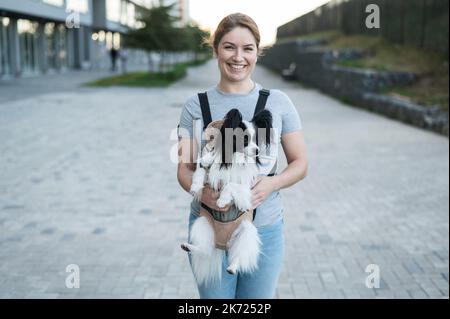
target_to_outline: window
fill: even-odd
[[[73,11],[81,13],[87,13],[89,10],[88,0],[66,0],[66,9],[69,11]]]
[[[127,25],[127,2],[125,1],[121,1],[121,14],[120,23],[123,25]]]
[[[128,3],[127,6],[127,22],[126,24],[131,27],[134,27],[136,21],[135,18],[136,13],[135,10],[135,5]]]
[[[38,36],[37,31],[39,23],[24,19],[19,19],[17,22],[17,29],[19,37],[21,67],[21,71],[25,73],[32,73],[37,71],[38,67]]]
[[[10,65],[10,57],[9,50],[10,34],[9,30],[10,26],[10,19],[7,17],[0,17],[0,78],[2,75],[11,74]]]
[[[43,0],[44,3],[60,7],[62,7],[64,3],[64,0]]]
[[[133,2],[143,7],[150,8],[158,5],[157,1],[153,0],[134,0]]]
[[[121,1],[119,0],[107,0],[106,3],[107,19],[114,22],[120,22],[121,12]]]
[[[63,69],[68,67],[68,62],[67,51],[68,41],[67,36],[66,29],[63,24],[59,24],[61,25],[58,25],[58,39],[57,44],[58,42],[57,51],[57,58],[59,62],[59,63],[58,67]]]
[[[55,32],[55,23],[51,22],[44,24],[44,33],[46,37],[46,50],[45,54],[47,61],[47,67],[50,69],[56,69],[57,67],[57,42]]]
[[[136,23],[135,17],[136,13],[135,5],[129,1],[121,0],[108,0],[106,4],[107,4],[107,18],[108,20],[132,27],[134,27]]]

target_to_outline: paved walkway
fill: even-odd
[[[82,88],[82,84],[97,79],[121,74],[120,68],[114,72],[107,70],[71,70],[45,74],[46,75],[28,76],[10,79],[0,79],[0,105],[6,102],[23,99],[29,97],[57,92],[70,91],[76,88],[80,89]],[[138,71],[145,71],[148,67],[145,65],[134,65],[128,68],[129,72]]]
[[[170,139],[170,131],[176,126],[183,102],[191,95],[213,84],[218,78],[215,62],[190,70],[188,77],[168,89],[82,88],[68,85],[57,92],[2,100],[0,107],[0,298],[198,298],[185,253],[178,246],[186,239],[189,196],[181,191],[176,179],[176,165],[168,160],[176,142]],[[449,248],[449,142],[447,138],[345,105],[314,90],[281,81],[277,75],[258,67],[254,78],[266,87],[283,89],[295,103],[303,120],[310,161],[309,175],[304,181],[282,192],[286,215],[286,261],[277,291],[278,298],[448,298]],[[80,289],[66,289],[66,266],[74,263],[80,268]],[[370,289],[365,286],[368,264],[377,264],[380,271],[380,289]],[[13,89],[28,90],[25,81],[23,86]]]

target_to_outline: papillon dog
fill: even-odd
[[[180,246],[191,254],[192,267],[196,280],[200,284],[221,278],[222,262],[224,250],[216,248],[216,237],[220,231],[221,224],[212,225],[217,221],[224,222],[237,220],[243,213],[252,216],[252,199],[251,190],[255,183],[259,172],[260,152],[262,145],[266,150],[270,147],[272,136],[272,116],[269,110],[263,110],[256,114],[250,122],[243,119],[238,109],[232,109],[226,115],[224,120],[212,122],[207,128],[204,133],[208,142],[201,151],[193,177],[193,181],[190,191],[199,202],[203,188],[206,183],[214,190],[220,193],[217,203],[218,208],[224,208],[231,203],[231,208],[226,212],[221,212],[209,209],[209,213],[214,218],[208,218],[201,216],[196,219],[191,228],[191,243],[184,243]],[[261,245],[257,230],[250,217],[243,219],[227,234],[226,247],[228,251],[228,266],[226,270],[231,274],[251,272],[257,268]]]

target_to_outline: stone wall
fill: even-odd
[[[382,37],[393,43],[405,44],[416,47],[440,52],[448,57],[449,51],[449,0],[349,0],[345,1],[339,0],[332,0],[310,12],[295,19],[279,27],[277,31],[277,40],[289,37],[296,37],[316,32],[331,30],[340,30],[346,34],[355,34]],[[368,28],[364,22],[369,14],[365,9],[370,5],[377,5],[380,9],[380,28]]]
[[[267,67],[280,73],[294,62],[296,66],[293,78],[304,84],[317,88],[326,93],[358,106],[410,124],[435,131],[442,134],[448,135],[448,113],[441,111],[437,108],[431,108],[418,105],[388,96],[380,95],[379,92],[394,85],[405,85],[413,82],[416,76],[412,73],[406,72],[382,72],[365,69],[344,67],[336,65],[335,61],[361,57],[362,53],[356,50],[348,49],[336,51],[316,47],[317,42],[296,40],[275,45],[258,61]]]

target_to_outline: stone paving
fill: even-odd
[[[176,164],[169,161],[175,142],[170,136],[177,123],[183,102],[190,96],[216,83],[219,75],[214,61],[205,65],[190,69],[188,77],[166,89],[108,88],[81,88],[75,85],[43,90],[44,94],[26,95],[27,86],[23,85],[24,96],[0,100],[0,298],[199,298],[186,256],[178,245],[186,239],[190,196],[182,191],[176,180]],[[279,88],[290,96],[302,117],[309,158],[309,170],[307,178],[293,187],[282,191],[286,224],[286,259],[277,291],[277,298],[449,298],[449,139],[346,105],[315,90],[283,81],[274,73],[258,67],[253,78],[267,88]],[[66,266],[78,264],[80,272],[80,288],[66,288]],[[366,267],[371,264],[379,265],[380,288],[366,288]],[[0,95],[10,89],[1,82]]]

